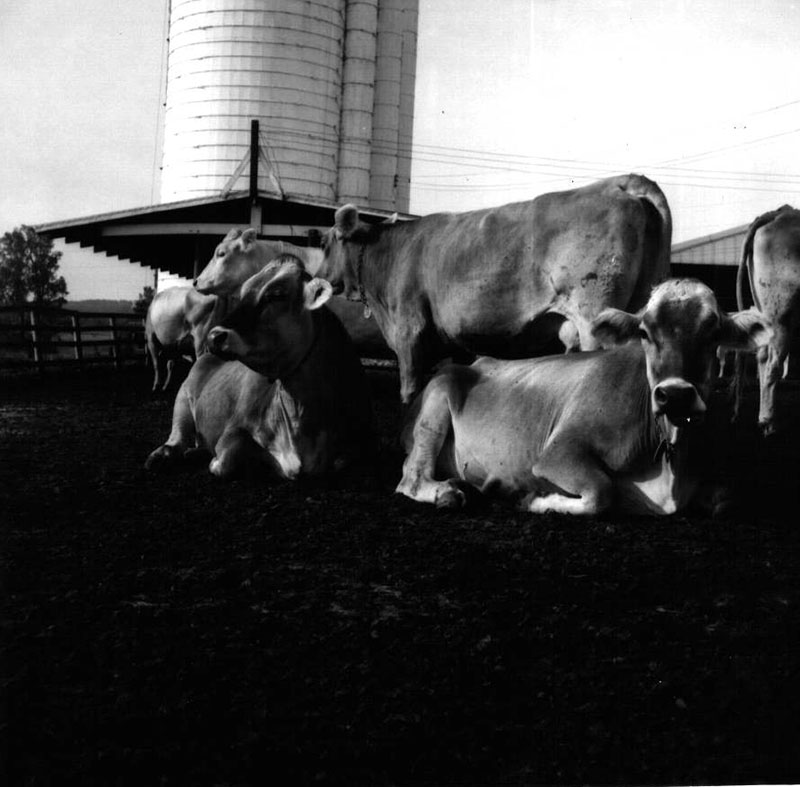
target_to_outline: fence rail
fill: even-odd
[[[31,306],[0,307],[0,368],[44,368],[50,366],[112,365],[118,369],[125,364],[144,362],[144,333],[142,316],[132,313],[100,312],[79,312],[75,310],[39,308]]]

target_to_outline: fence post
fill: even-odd
[[[109,325],[111,329],[112,339],[112,352],[111,352],[115,368],[119,368],[120,364],[119,360],[118,343],[118,338],[116,324],[116,317],[112,315],[109,318]]]
[[[71,316],[73,339],[75,343],[74,352],[74,356],[78,363],[79,368],[83,368],[83,357],[82,336],[80,322],[80,315],[76,313]]]
[[[37,315],[35,307],[31,307],[29,315],[33,359],[34,363],[40,372],[43,370],[43,359],[39,344],[39,333],[37,327]]]

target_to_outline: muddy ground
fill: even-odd
[[[701,512],[661,519],[609,515],[593,519],[526,515],[495,501],[461,513],[444,513],[392,495],[402,460],[392,441],[401,418],[392,374],[371,373],[385,452],[375,481],[356,474],[329,484],[218,482],[202,469],[160,477],[144,473],[142,461],[168,435],[172,404],[148,397],[149,378],[144,369],[0,380],[0,489],[4,607],[2,642],[4,765],[7,785],[127,785],[663,783],[800,782],[800,543],[797,512],[800,459],[796,388],[784,395],[788,435],[771,445],[756,440],[752,392],[748,424],[714,438],[716,471],[733,483],[734,497],[725,520]]]

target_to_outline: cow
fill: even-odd
[[[245,281],[273,259],[283,253],[290,253],[302,260],[308,269],[312,272],[321,265],[321,249],[300,247],[281,241],[258,240],[256,229],[250,228],[243,232],[238,229],[232,229],[216,248],[212,258],[193,283],[200,293],[234,295]],[[366,314],[362,306],[340,297],[333,297],[327,304],[344,325],[360,353],[363,357],[390,358],[391,353],[374,318]],[[396,221],[396,214],[389,220]]]
[[[195,364],[175,398],[171,433],[166,443],[151,453],[144,467],[154,471],[211,451],[210,473],[226,479],[248,470],[264,471],[289,479],[326,473],[371,456],[373,448],[370,401],[364,372],[352,344],[340,322],[325,306],[332,293],[330,283],[306,274],[302,261],[290,255],[282,255],[244,283],[239,304],[208,335],[209,350]]]
[[[183,356],[195,358],[205,350],[206,337],[210,329],[219,322],[224,311],[224,301],[216,296],[199,294],[192,286],[175,286],[158,292],[149,305],[145,319],[145,337],[147,356],[152,363],[154,371],[153,393],[168,390],[175,362]]]
[[[592,318],[605,307],[636,309],[645,304],[651,287],[668,276],[672,226],[671,213],[664,194],[654,182],[634,174],[606,179],[585,187],[541,195],[530,201],[462,213],[440,213],[405,222],[368,225],[360,221],[357,208],[348,204],[336,210],[334,226],[322,236],[322,262],[311,274],[326,278],[349,299],[358,300],[371,309],[390,348],[398,355],[402,401],[408,404],[420,388],[425,374],[436,360],[461,353],[517,359],[543,353],[558,337],[568,350],[590,349],[596,346],[589,328]]]
[[[322,253],[319,248],[303,247],[281,241],[258,240],[256,228],[249,228],[243,231],[233,227],[216,247],[211,259],[194,281],[194,285],[198,292],[205,294],[230,294],[236,292],[245,281],[264,267],[267,263],[284,254],[289,254],[301,260],[309,271],[315,270],[321,262]]]
[[[791,338],[798,326],[800,303],[800,212],[787,204],[777,209],[759,216],[751,223],[743,243],[742,253],[737,273],[737,307],[743,309],[745,301],[744,286],[746,274],[755,307],[760,310],[771,323],[772,338],[768,346],[761,348],[757,354],[760,394],[758,421],[762,435],[769,436],[776,432],[775,393],[778,380],[787,376]],[[737,358],[735,381],[735,416],[739,415],[744,377],[744,359],[740,354]]]
[[[689,505],[699,487],[698,428],[706,413],[718,344],[736,348],[765,345],[770,331],[755,309],[728,315],[720,310],[713,292],[699,281],[669,279],[654,289],[646,305],[637,314],[607,308],[593,320],[591,331],[605,350],[518,360],[479,359],[470,366],[451,365],[434,376],[410,411],[403,439],[407,455],[396,491],[415,500],[445,507],[460,507],[467,501],[462,485],[521,498],[521,507],[533,513],[554,512],[587,515],[599,514],[613,504],[628,511],[669,515]]]

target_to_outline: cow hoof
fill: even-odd
[[[466,504],[466,497],[463,491],[454,486],[448,486],[436,493],[435,504],[437,508],[463,508]]]
[[[762,437],[767,438],[774,436],[777,433],[777,429],[773,421],[759,421],[759,429]]]
[[[210,473],[221,480],[227,480],[233,477],[234,473],[229,464],[223,461],[218,457],[214,457],[211,461],[208,467]]]
[[[146,460],[144,467],[146,471],[158,471],[163,469],[175,461],[175,454],[171,447],[166,445],[162,445],[151,453]]]

